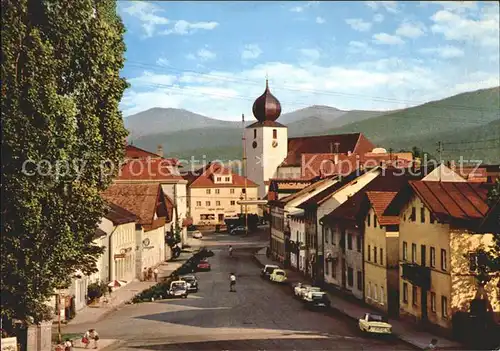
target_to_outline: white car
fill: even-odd
[[[305,291],[306,290],[312,286],[306,284],[300,283],[299,283],[294,286],[294,296],[298,298],[302,298],[303,294]]]
[[[198,230],[194,230],[196,231],[191,232],[191,236],[196,239],[202,239],[203,237],[202,233]]]
[[[272,274],[275,269],[280,269],[280,267],[276,265],[265,265],[261,272],[261,277],[265,278],[269,278],[271,274]]]
[[[359,320],[359,327],[361,331],[369,333],[380,334],[392,334],[392,325],[388,323],[387,319],[380,315],[372,313],[366,313],[364,317]]]
[[[308,294],[312,293],[321,292],[321,288],[312,286],[309,286],[302,290],[300,297],[299,295],[300,300],[301,298],[304,302],[304,300]]]
[[[167,293],[169,297],[176,297],[187,298],[188,294],[188,289],[187,282],[183,280],[180,280],[176,281],[172,281],[170,285],[170,287]]]

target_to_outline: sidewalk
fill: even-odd
[[[121,343],[119,340],[113,339],[101,339],[98,343],[98,347],[96,350],[94,347],[94,343],[92,340],[88,348],[88,350],[92,350],[109,351],[113,350],[119,347]],[[85,350],[85,345],[82,343],[80,338],[76,340],[73,340],[73,350]]]
[[[433,335],[427,332],[419,331],[415,330],[415,325],[404,321],[391,319],[390,322],[393,328],[393,333],[400,339],[418,348],[423,349],[430,343],[431,339],[435,338],[439,340],[438,345],[439,349],[462,350],[463,346],[457,342]],[[353,319],[357,320],[367,312],[379,313],[378,311],[369,307],[359,305],[341,298],[331,293],[327,292],[333,308]],[[287,269],[288,283],[293,284],[307,280],[301,273]],[[262,265],[269,264],[278,264],[266,256],[266,248],[258,251],[255,255],[256,260]]]
[[[111,296],[108,303],[95,306],[87,306],[77,312],[75,318],[68,322],[67,325],[73,325],[90,323],[94,323],[104,318],[104,317],[129,301],[136,295],[141,292],[156,284],[156,281],[142,281],[134,280],[128,284],[112,292]],[[159,271],[158,277],[158,281],[168,277],[174,271],[182,265],[186,260],[182,256],[174,262],[162,262],[157,267]]]

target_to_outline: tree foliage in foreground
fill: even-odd
[[[92,244],[95,228],[106,209],[99,193],[108,186],[113,176],[109,166],[118,164],[123,156],[123,145],[126,132],[118,105],[127,84],[118,74],[124,63],[123,25],[116,13],[115,0],[77,0],[69,2],[50,0],[2,0],[2,64],[1,69],[2,91],[2,204],[1,316],[4,321],[13,319],[41,321],[47,313],[46,301],[58,287],[64,286],[76,269],[88,274],[96,269],[96,259],[103,249]],[[49,172],[48,165],[55,165],[57,160],[61,165],[65,160],[73,168],[72,172]],[[28,160],[45,166],[40,168],[49,175],[41,176],[32,163],[23,169],[23,164]],[[101,164],[107,164],[107,172],[101,172]]]

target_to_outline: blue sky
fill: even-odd
[[[321,2],[317,1],[269,2],[241,2],[187,1],[181,2],[123,1],[117,6],[126,28],[126,64],[122,73],[132,85],[125,93],[121,106],[125,116],[154,107],[182,108],[211,117],[228,120],[239,120],[242,113],[250,117],[253,102],[263,91],[267,73],[272,93],[282,102],[283,113],[314,105],[326,105],[343,109],[389,110],[411,106],[463,92],[500,85],[500,62],[499,5],[495,2],[434,1],[422,2],[371,1],[359,2]]]

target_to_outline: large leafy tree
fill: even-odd
[[[64,286],[75,271],[80,270],[85,274],[96,270],[95,260],[103,249],[92,244],[95,228],[106,208],[99,193],[110,184],[117,169],[112,168],[122,160],[126,132],[118,105],[127,85],[119,73],[124,63],[124,27],[116,12],[115,0],[77,0],[68,2],[55,0],[2,0],[2,157],[1,172],[2,176],[1,311],[3,321],[15,319],[41,321],[47,314],[46,301],[58,287]],[[54,168],[60,166],[59,172]]]

